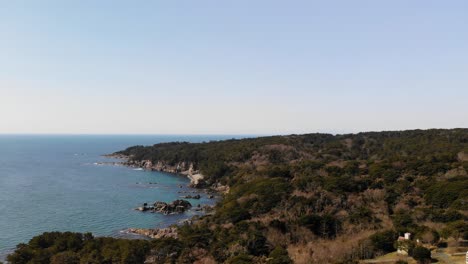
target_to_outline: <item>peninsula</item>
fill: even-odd
[[[423,260],[440,248],[448,248],[461,251],[468,236],[468,129],[434,130],[419,130],[378,132],[339,135],[315,134],[277,136],[195,143],[177,142],[156,144],[152,146],[136,146],[114,153],[115,157],[126,158],[125,165],[188,175],[192,180],[192,185],[197,188],[208,188],[224,193],[213,214],[204,216],[194,223],[175,227],[166,235],[152,234],[155,239],[148,241],[101,238],[72,233],[46,233],[21,246],[8,258],[11,263],[42,263],[46,260],[68,258],[87,263],[338,263],[353,263],[394,252],[395,258]],[[74,241],[61,247],[63,241]]]

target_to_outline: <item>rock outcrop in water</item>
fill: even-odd
[[[160,201],[156,201],[152,206],[148,206],[146,203],[142,206],[137,208],[136,210],[143,211],[141,212],[148,211],[161,213],[167,215],[169,214],[182,213],[191,208],[192,207],[191,203],[185,200],[175,200],[174,202],[168,203]]]
[[[201,197],[201,195],[199,194],[195,195],[192,195],[194,196],[190,195],[182,196],[182,198],[189,199],[200,199]]]

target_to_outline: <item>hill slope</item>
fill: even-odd
[[[344,135],[316,134],[264,137],[258,138],[200,143],[165,143],[152,146],[135,146],[116,153],[126,156],[133,165],[148,162],[170,166],[189,165],[204,175],[204,186],[229,185],[229,191],[218,204],[214,215],[205,217],[192,225],[179,227],[179,240],[153,241],[146,254],[151,255],[154,262],[176,261],[180,263],[213,263],[217,262],[238,263],[291,263],[331,263],[348,262],[381,254],[395,250],[393,243],[399,234],[410,232],[417,238],[428,244],[439,242],[439,237],[452,238],[468,237],[468,226],[466,222],[468,211],[468,129],[447,130],[421,130],[386,132],[374,132]]]

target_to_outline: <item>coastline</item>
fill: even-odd
[[[119,230],[115,230],[111,233],[107,235],[98,235],[95,237],[110,237],[126,239],[144,239],[171,238],[177,238],[177,226],[194,223],[199,218],[212,213],[212,211],[203,209],[206,207],[213,207],[219,200],[220,196],[216,195],[215,191],[208,188],[200,187],[202,185],[193,185],[192,175],[178,173],[168,170],[153,170],[142,167],[138,167],[134,164],[128,164],[126,158],[107,155],[103,157],[110,158],[119,159],[122,161],[103,161],[86,163],[87,165],[102,166],[119,166],[133,168],[140,168],[146,171],[163,172],[163,173],[172,175],[172,177],[185,177],[191,180],[189,184],[185,183],[184,186],[174,187],[173,192],[179,196],[179,199],[184,199],[185,196],[190,196],[201,195],[205,200],[203,205],[199,207],[194,206],[189,210],[185,212],[185,215],[181,214],[166,215],[162,216],[166,219],[163,223],[155,223],[154,227],[148,228],[140,228],[131,224]],[[0,262],[5,262],[8,255],[15,252],[16,248],[10,248],[0,252]],[[140,212],[135,211],[130,207],[131,213],[139,214]],[[206,200],[208,196],[213,196],[213,198]],[[146,183],[146,184],[156,184],[154,182]],[[145,183],[137,182],[141,185]],[[210,200],[212,202],[205,203]],[[143,212],[149,214],[151,212]]]
[[[193,198],[196,196],[186,195],[180,196],[181,199],[200,199],[200,193],[202,192],[206,194],[208,198],[213,200],[214,204],[206,204],[188,209],[198,213],[182,220],[177,223],[171,223],[155,228],[138,228],[132,227],[119,231],[123,234],[133,236],[153,239],[164,238],[178,238],[177,226],[185,224],[193,224],[199,218],[214,213],[214,208],[219,199],[219,195],[229,192],[229,187],[217,184],[209,187],[204,180],[204,176],[199,171],[195,169],[195,163],[180,162],[171,166],[164,162],[160,161],[154,164],[150,160],[132,161],[129,156],[114,153],[103,155],[103,157],[121,160],[116,162],[106,162],[96,163],[96,165],[105,165],[122,166],[149,171],[163,172],[177,176],[185,176],[191,181],[187,187],[198,191],[178,191],[179,194],[188,193],[197,194],[198,198]],[[141,207],[134,209],[142,212]],[[155,211],[150,212],[155,214]],[[126,238],[131,239],[131,237]]]
[[[151,171],[157,171],[175,174],[187,176],[190,180],[190,187],[200,189],[206,186],[204,181],[204,177],[196,168],[195,164],[192,162],[180,162],[174,165],[170,165],[163,161],[159,161],[154,163],[150,160],[133,161],[130,157],[125,155],[113,153],[114,154],[110,154],[104,155],[104,157],[122,160],[121,162],[109,162],[108,164],[125,166],[133,168],[138,168]],[[104,165],[107,163],[102,163],[100,164]]]
[[[158,161],[154,163],[150,160],[133,161],[130,156],[120,154],[115,153],[111,154],[102,155],[105,157],[121,160],[123,161],[119,162],[99,163],[103,165],[108,164],[124,166],[139,169],[154,171],[164,172],[172,174],[180,175],[188,177],[190,181],[189,187],[197,189],[202,189],[210,192],[222,194],[226,194],[230,192],[230,187],[219,183],[215,183],[210,185],[205,181],[205,177],[200,171],[196,169],[196,164],[193,162],[179,162],[173,165],[171,165],[166,162],[162,161]]]

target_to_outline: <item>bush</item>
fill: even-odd
[[[341,222],[336,218],[330,215],[326,215],[322,216],[318,215],[304,215],[299,220],[299,224],[309,229],[316,235],[323,237],[331,238],[336,236],[340,232],[341,228]]]
[[[287,180],[282,178],[269,178],[267,179],[256,179],[244,184],[240,184],[234,187],[224,201],[224,205],[240,200],[239,198],[243,197],[245,198],[244,202],[239,202],[239,207],[248,209],[251,215],[259,215],[268,212],[290,193],[292,189],[291,186]]]
[[[151,241],[151,245],[152,249],[151,251],[151,255],[154,256],[160,261],[164,263],[169,262],[175,262],[175,261],[182,251],[184,246],[182,242],[179,240],[171,238],[163,238],[159,239],[156,239]]]
[[[437,245],[438,248],[447,248],[448,247],[448,243],[446,242],[439,242]]]
[[[443,210],[438,211],[440,212],[436,212],[432,218],[432,220],[436,222],[440,222],[445,223],[452,222],[463,219],[464,217],[462,214],[455,210],[448,210],[448,211],[444,213]]]
[[[468,186],[468,180],[465,178],[461,178],[459,179],[453,179],[449,182],[440,182],[435,184],[426,191],[425,198],[428,203],[440,208],[448,208],[453,204],[459,199],[468,198],[468,193],[465,186]]]
[[[51,257],[51,259],[50,264],[65,264],[63,263],[70,264],[78,264],[80,263],[80,259],[78,254],[74,252],[69,251],[65,251],[57,254]]]
[[[231,222],[234,224],[244,220],[250,219],[252,217],[251,216],[247,208],[245,208],[235,200],[234,201],[226,202],[218,209],[216,213],[219,219],[226,222]]]
[[[289,256],[287,250],[281,247],[276,247],[271,253],[270,251],[269,258],[270,258],[267,263],[270,264],[292,264],[292,261]]]
[[[247,242],[247,249],[249,253],[250,254],[256,256],[266,255],[269,251],[266,238],[262,233],[258,231],[254,233],[250,233]]]
[[[271,168],[268,169],[267,172],[266,171],[268,177],[275,178],[277,177],[282,178],[290,178],[292,177],[289,166],[284,165],[282,166],[275,166]]]
[[[441,233],[444,238],[449,238],[447,237],[451,236],[458,240],[459,238],[464,236],[464,234],[468,232],[468,223],[462,220],[457,220],[459,221],[452,222],[448,224],[447,225],[441,232]]]
[[[392,220],[396,230],[401,233],[405,232],[410,231],[410,229],[416,228],[416,226],[412,218],[412,214],[410,212],[406,211],[400,210],[393,215]]]
[[[150,249],[150,242],[143,240],[132,240],[108,238],[94,238],[90,233],[84,234],[67,232],[63,233],[59,232],[47,232],[32,238],[28,244],[22,244],[18,245],[14,253],[10,254],[7,259],[11,264],[40,263],[136,263],[142,263]]]
[[[397,249],[393,246],[395,242],[398,237],[398,235],[395,231],[391,230],[387,230],[387,231],[378,232],[370,236],[370,238],[373,248],[377,251],[379,251],[386,254],[394,251]]]
[[[200,226],[184,225],[179,227],[178,231],[180,240],[184,245],[184,247],[194,248],[195,247],[204,248],[208,247],[213,237],[213,232],[205,226]]]
[[[285,233],[288,231],[288,228],[285,222],[281,221],[277,219],[273,219],[275,220],[270,221],[269,226],[276,229],[280,231],[284,234]]]
[[[253,257],[245,254],[243,254],[229,258],[226,262],[228,264],[251,264],[253,259]]]
[[[418,246],[416,247],[415,247],[413,251],[412,256],[417,262],[423,264],[427,263],[431,263],[431,254],[430,250],[424,247]]]

